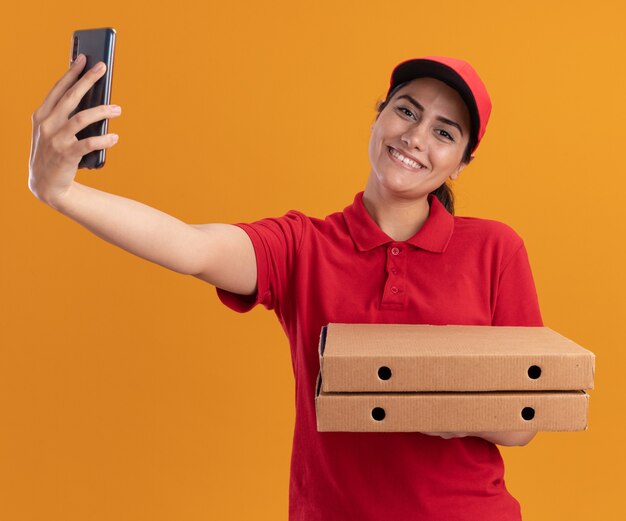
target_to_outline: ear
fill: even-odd
[[[467,165],[466,163],[461,163],[456,171],[451,174],[450,177],[452,180],[456,181],[462,171]]]
[[[470,159],[468,163],[461,163],[456,171],[449,176],[453,180],[457,180],[457,179],[462,171],[474,158],[474,154],[471,154]]]

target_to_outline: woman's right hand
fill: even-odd
[[[92,86],[103,74],[107,67],[102,61],[93,66],[80,80],[76,81],[85,65],[85,57],[81,54],[73,63],[65,74],[57,81],[44,100],[32,115],[32,136],[29,169],[29,188],[33,194],[43,201],[49,204],[66,193],[73,183],[81,158],[90,151],[113,147],[118,138],[113,134],[91,137],[78,140],[76,134],[92,123],[120,115],[122,111],[117,112],[109,105],[102,105],[81,111],[69,118],[69,114],[75,109],[83,97]],[[102,67],[99,71],[98,64]]]

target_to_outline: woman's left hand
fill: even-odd
[[[525,446],[533,439],[536,434],[534,431],[515,431],[511,432],[443,432],[439,433],[431,432],[423,432],[422,434],[433,436],[438,436],[447,439],[462,437],[472,436],[484,439],[495,444],[507,446]]]
[[[458,437],[465,437],[471,435],[470,433],[464,432],[443,432],[439,433],[431,432],[423,432],[422,434],[428,435],[431,436],[439,436],[445,439],[457,438]]]

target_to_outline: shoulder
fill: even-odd
[[[519,246],[523,242],[522,238],[514,228],[506,223],[497,220],[474,217],[462,216],[454,216],[455,226],[454,231],[460,235],[476,240],[476,239]]]
[[[458,248],[475,252],[483,257],[490,258],[502,266],[506,265],[524,246],[524,241],[518,232],[511,226],[506,223],[497,220],[474,217],[454,216],[455,223],[453,237]]]
[[[310,215],[298,210],[291,210],[283,216],[283,219],[294,221],[300,225],[303,233],[312,234],[322,236],[332,234],[339,230],[347,230],[345,223],[344,214],[342,211],[337,211],[322,217]]]
[[[295,233],[299,235],[306,233],[324,234],[339,226],[343,226],[343,216],[342,212],[336,212],[324,217],[318,217],[309,215],[299,210],[291,209],[280,215],[262,218],[254,221],[238,224],[261,231],[279,231]]]
[[[305,222],[310,218],[298,210],[290,210],[283,213],[285,214],[261,218],[250,222],[242,223],[237,223],[249,227],[258,229],[269,228],[289,228],[294,229],[301,228]]]
[[[298,250],[301,243],[304,231],[307,227],[308,217],[298,210],[289,210],[282,214],[275,214],[275,216],[265,217],[250,221],[234,223],[234,224],[244,230],[250,238],[254,246],[256,251],[285,250]]]

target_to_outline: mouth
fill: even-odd
[[[391,159],[405,168],[411,171],[419,171],[427,169],[424,165],[417,161],[402,154],[392,147],[388,146],[388,154]]]

